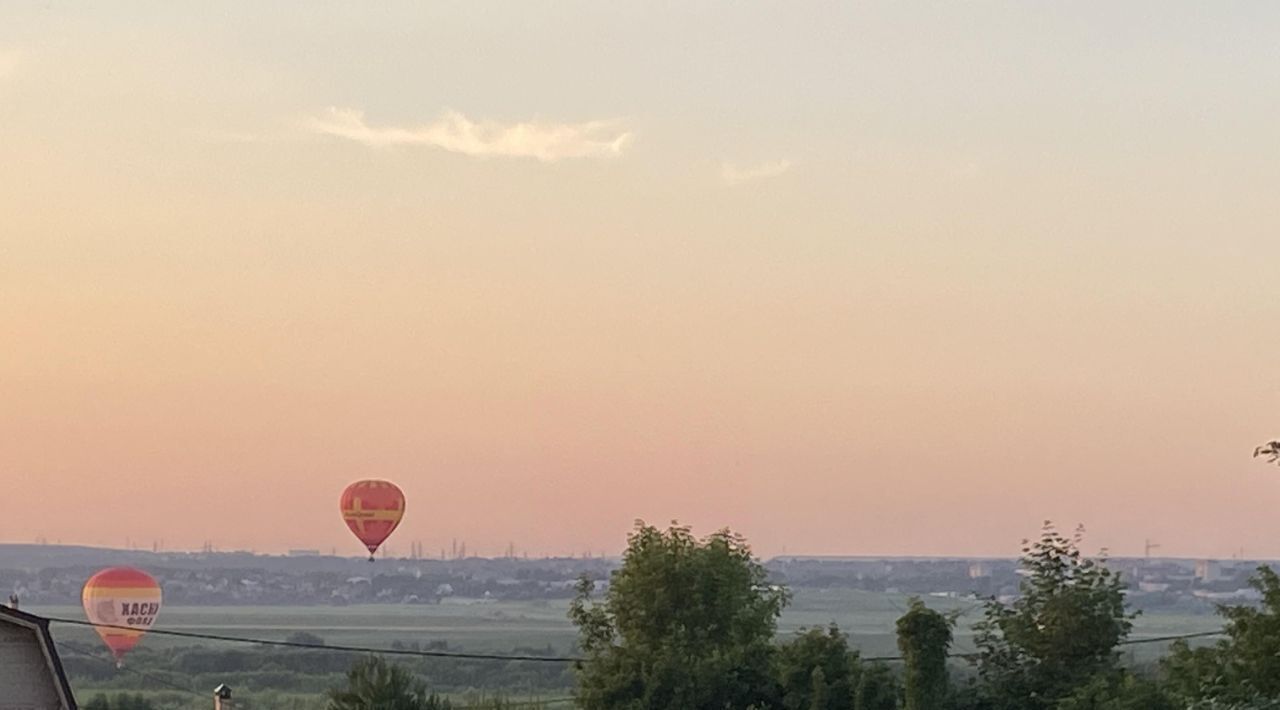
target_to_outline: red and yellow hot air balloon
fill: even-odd
[[[95,629],[114,655],[119,666],[124,655],[136,645],[145,631],[153,625],[161,606],[161,587],[147,572],[128,567],[113,567],[98,572],[87,581],[82,590],[82,602],[89,621],[96,625]]]
[[[340,507],[343,519],[354,534],[364,543],[370,554],[369,560],[374,561],[374,553],[399,524],[405,509],[405,498],[400,489],[393,483],[381,480],[361,480],[349,485],[342,494]]]

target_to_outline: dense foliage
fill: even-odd
[[[156,706],[140,694],[121,693],[111,696],[104,694],[99,694],[95,696],[88,702],[81,705],[82,710],[156,710]]]
[[[1038,710],[1052,708],[1100,675],[1116,670],[1118,660],[1117,645],[1127,637],[1132,625],[1132,615],[1126,611],[1123,580],[1099,561],[1083,557],[1079,548],[1081,533],[1068,539],[1047,523],[1038,541],[1025,543],[1021,563],[1024,573],[1017,599],[1008,605],[993,599],[987,604],[984,620],[975,626],[979,651],[978,670],[992,707],[1002,710]]]
[[[947,697],[948,683],[947,656],[952,639],[952,629],[953,621],[942,614],[925,606],[919,599],[913,599],[909,609],[896,623],[898,642],[904,665],[903,678],[904,710],[941,710]]]
[[[853,710],[854,695],[861,675],[857,652],[850,648],[846,637],[834,625],[825,630],[815,629],[804,632],[779,646],[776,667],[781,707],[785,710]]]
[[[1165,673],[1177,694],[1185,699],[1214,703],[1224,707],[1262,707],[1280,706],[1280,577],[1273,569],[1264,566],[1258,569],[1252,581],[1253,586],[1262,596],[1261,606],[1220,606],[1220,613],[1226,620],[1225,630],[1226,638],[1214,646],[1193,649],[1184,641],[1178,642],[1164,664]]]
[[[773,704],[775,687],[772,674],[776,620],[788,598],[785,591],[769,584],[766,573],[741,537],[723,530],[700,541],[687,528],[674,525],[666,530],[640,524],[630,536],[622,567],[614,573],[602,602],[591,600],[592,583],[584,579],[569,615],[579,629],[579,643],[587,657],[578,670],[578,700],[581,707],[592,710],[681,708],[687,710],[738,708]]]
[[[351,652],[332,649],[300,650],[253,646],[186,646],[158,651],[142,646],[129,655],[128,667],[137,673],[118,671],[104,648],[76,646],[77,651],[62,655],[65,668],[78,687],[132,691],[139,688],[158,689],[174,686],[210,689],[224,682],[256,695],[269,691],[281,694],[319,695],[344,681],[355,657]],[[573,683],[572,669],[558,663],[499,662],[464,659],[424,658],[402,658],[399,663],[439,692],[467,696],[483,690],[492,693],[567,695]],[[519,646],[499,652],[524,655],[563,655],[563,648]],[[390,644],[393,649],[451,650],[443,643],[396,642]]]
[[[380,656],[372,656],[359,661],[349,670],[345,687],[330,690],[328,710],[451,710],[452,705],[435,694],[428,693],[425,683],[401,666],[389,663]]]
[[[856,710],[898,710],[899,690],[897,680],[889,667],[882,663],[876,663],[867,667],[861,674],[855,694],[854,706]]]

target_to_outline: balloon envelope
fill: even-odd
[[[87,581],[82,591],[82,601],[88,620],[97,625],[95,629],[119,662],[125,653],[136,645],[145,631],[153,625],[161,606],[161,589],[157,582],[146,572],[131,567],[113,567],[98,572]]]
[[[356,537],[365,545],[373,560],[373,554],[399,524],[405,509],[405,498],[400,489],[391,482],[379,480],[362,480],[351,484],[344,490],[340,503],[342,517]]]

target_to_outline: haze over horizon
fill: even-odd
[[[620,551],[634,518],[743,532],[760,554],[1013,555],[1044,519],[1089,529],[1085,547],[1136,556],[1149,538],[1168,556],[1280,558],[1280,470],[1250,458],[1252,447],[1280,434],[1280,280],[1269,266],[1280,261],[1280,4],[1241,3],[1233,13],[1211,13],[1193,2],[846,6],[533,2],[512,5],[271,5],[235,1],[202,7],[143,2],[124,8],[8,2],[0,8],[0,377],[0,539],[171,548],[362,550],[338,516],[338,494],[353,479],[395,480],[408,496],[406,519],[387,544],[402,552],[417,539],[429,555],[460,539],[479,554],[498,555],[511,542],[536,555]]]

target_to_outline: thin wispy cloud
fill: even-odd
[[[733,186],[752,181],[771,178],[784,174],[792,168],[793,164],[790,160],[782,159],[746,166],[738,166],[731,163],[723,163],[721,167],[721,178],[728,185]]]
[[[320,115],[308,118],[303,125],[314,133],[338,137],[374,147],[402,146],[424,146],[477,157],[521,157],[550,162],[574,158],[613,158],[621,155],[633,136],[615,121],[594,121],[579,123],[547,123],[535,122],[503,123],[491,121],[474,121],[457,111],[448,111],[431,123],[410,127],[370,125],[361,110],[331,107]]]

